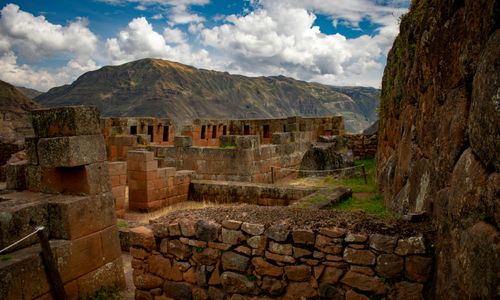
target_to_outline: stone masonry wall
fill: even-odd
[[[133,273],[136,299],[256,299],[353,299],[386,298],[393,299],[423,299],[426,294],[425,289],[430,283],[432,257],[422,236],[399,238],[395,235],[368,234],[348,231],[337,227],[308,230],[290,230],[284,225],[270,225],[241,222],[237,220],[224,220],[221,224],[211,221],[184,218],[166,223],[154,223],[153,228],[141,227],[132,229],[130,237]]]
[[[317,188],[292,187],[288,186],[283,187],[271,185],[251,183],[235,182],[207,181],[205,180],[192,180],[190,185],[189,196],[189,200],[202,202],[205,201],[216,203],[243,203],[256,204],[266,206],[287,206],[292,202],[303,198],[317,191]]]
[[[347,134],[344,136],[348,141],[347,147],[353,151],[353,155],[355,160],[362,159],[370,159],[375,157],[377,150],[378,139],[376,134],[371,135],[359,134]]]
[[[63,107],[44,110],[33,110],[32,115],[35,136],[27,139],[27,145],[28,164],[17,166],[16,173],[25,175],[24,179],[27,190],[4,194],[0,203],[2,218],[0,225],[0,248],[4,248],[30,233],[38,226],[44,226],[50,239],[50,244],[67,294],[69,299],[78,299],[81,295],[92,294],[101,287],[123,287],[125,283],[116,221],[115,208],[111,188],[103,138],[99,128],[99,115],[95,107]],[[0,260],[0,299],[52,299],[49,285],[40,254],[40,247],[35,235],[10,250],[6,259]]]
[[[123,217],[125,213],[125,202],[127,187],[127,162],[114,161],[116,162],[108,162],[109,173],[110,177],[111,186],[114,199],[117,217]]]
[[[273,133],[273,144],[267,145],[261,145],[257,136],[226,136],[226,140],[234,140],[229,148],[210,148],[192,147],[192,140],[188,137],[176,137],[176,147],[160,147],[152,146],[148,148],[155,152],[156,156],[163,159],[169,166],[184,170],[194,170],[196,179],[207,180],[252,182],[263,183],[271,183],[275,175],[275,180],[288,175],[285,171],[281,172],[279,168],[296,168],[300,163],[304,154],[307,150],[310,143],[311,132],[295,132],[291,133]]]
[[[158,160],[154,158],[154,153],[149,151],[129,151],[127,159],[127,170],[129,193],[129,209],[134,210],[147,210],[156,209],[183,201],[187,201],[189,188],[189,184],[193,171],[186,170],[176,171],[176,169],[171,167],[158,168]]]

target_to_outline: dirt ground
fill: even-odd
[[[282,224],[287,225],[291,229],[317,229],[323,227],[342,227],[354,232],[389,234],[398,234],[402,237],[411,236],[421,234],[432,234],[433,230],[433,225],[429,222],[417,223],[412,223],[396,219],[388,218],[383,219],[371,216],[365,213],[359,212],[341,212],[326,210],[309,209],[285,207],[265,207],[253,205],[240,204],[240,205],[209,207],[202,209],[192,209],[178,210],[156,219],[150,221],[150,223],[168,223],[174,220],[187,219],[185,218],[212,220],[220,223],[224,220],[232,219],[242,221],[270,225]]]

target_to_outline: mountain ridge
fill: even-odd
[[[54,106],[84,104],[96,105],[104,116],[139,116],[168,117],[179,125],[196,118],[270,118],[296,115],[307,116],[321,116],[339,114],[346,116],[346,128],[352,131],[360,131],[376,121],[375,109],[378,105],[379,90],[374,88],[360,87],[337,87],[302,81],[283,76],[261,77],[249,77],[211,70],[201,69],[171,61],[148,58],[127,63],[117,66],[105,66],[98,70],[85,73],[71,84],[53,88],[34,99],[47,107]]]

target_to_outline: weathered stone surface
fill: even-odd
[[[348,271],[345,276],[341,280],[341,282],[351,287],[364,291],[376,294],[381,294],[385,293],[385,287],[381,280],[375,277],[368,276],[356,272]]]
[[[350,267],[350,271],[356,272],[370,276],[374,275],[375,273],[372,268],[368,267],[352,265]]]
[[[372,234],[371,236],[370,234],[369,244],[372,249],[383,252],[388,253],[393,253],[395,247],[397,243],[397,237],[393,236],[389,236],[378,234]]]
[[[233,220],[226,220],[222,221],[222,226],[227,229],[232,230],[239,230],[241,227],[242,223],[241,221]]]
[[[346,292],[345,297],[346,300],[369,300],[370,298],[364,295],[360,294],[357,293],[352,290],[350,290]]]
[[[239,246],[235,248],[234,249],[235,252],[244,254],[248,256],[252,255],[252,249],[248,247],[244,246]]]
[[[283,242],[287,240],[290,231],[289,230],[287,226],[283,225],[272,225],[265,231],[265,235],[269,238],[275,241],[279,242]]]
[[[282,255],[271,253],[273,252],[265,251],[265,255],[266,259],[268,259],[279,262],[288,263],[295,263],[296,259],[291,256]]]
[[[208,291],[203,288],[198,287],[194,287],[192,291],[192,297],[193,299],[202,300],[209,300]],[[156,298],[155,300],[157,300]]]
[[[343,237],[346,233],[346,230],[342,228],[334,227],[332,228],[320,228],[319,231],[320,234],[333,238],[339,238]]]
[[[38,151],[39,163],[41,167],[49,168],[58,167],[72,167],[85,165],[97,162],[102,162],[106,160],[106,156],[105,143],[102,135],[97,135],[75,136],[63,137],[45,138],[39,139],[37,147]]]
[[[136,270],[134,270],[133,275],[133,281],[136,288],[141,289],[151,289],[159,287],[164,283],[163,279],[157,276],[150,274],[143,274],[139,273],[138,274]]]
[[[255,249],[266,249],[267,239],[265,236],[253,236],[255,237],[251,237],[247,240],[247,244],[251,247]]]
[[[391,254],[382,254],[377,257],[377,264],[375,269],[378,275],[389,278],[399,276],[403,270],[404,262],[403,258],[397,255]]]
[[[269,277],[265,276],[262,281],[261,289],[273,296],[278,296],[282,295],[285,291],[286,285],[286,281],[284,281]]]
[[[191,237],[196,235],[196,222],[195,220],[185,219],[186,220],[181,220],[180,219],[179,224],[181,231],[182,235],[187,237]]]
[[[424,239],[421,235],[420,237],[412,237],[405,239],[400,239],[395,250],[395,253],[399,255],[404,256],[410,254],[425,254],[425,244]]]
[[[192,286],[186,283],[182,283],[166,281],[163,286],[163,290],[165,295],[173,299],[184,299],[188,300],[192,299]]]
[[[191,255],[190,247],[182,243],[178,240],[169,240],[168,243],[168,253],[180,259],[184,259],[190,257]]]
[[[173,222],[169,224],[168,225],[169,236],[173,237],[177,237],[181,235],[181,232],[180,227],[178,222]]]
[[[214,300],[226,300],[227,298],[227,294],[221,289],[213,287],[209,287],[208,289],[208,293],[209,299]]]
[[[75,136],[101,134],[100,128],[99,113],[96,107],[92,106],[67,106],[63,107],[46,109],[37,109],[32,111],[32,122],[35,135],[40,138],[64,136]]]
[[[224,270],[233,270],[243,272],[248,268],[249,262],[249,258],[245,256],[238,254],[234,252],[224,252],[221,257],[222,265]]]
[[[199,264],[204,265],[213,265],[216,263],[220,256],[220,250],[211,248],[204,248],[200,251],[196,249],[193,249],[192,256],[193,260]]]
[[[171,268],[172,268],[170,259],[166,258],[165,258],[161,255],[151,255],[148,259],[148,264],[149,272],[161,277],[163,279],[171,279]]]
[[[375,265],[376,260],[376,256],[369,250],[359,250],[350,248],[346,248],[343,256],[344,260],[348,262],[353,264],[366,265]]]
[[[326,267],[324,270],[323,274],[321,277],[320,282],[325,283],[334,284],[338,282],[340,278],[344,273],[345,272],[341,269],[340,269],[333,267]]]
[[[135,288],[134,295],[135,293],[134,298],[137,300],[153,300],[153,297],[151,293],[147,291],[144,291],[136,289]]]
[[[242,241],[246,239],[245,235],[239,230],[230,230],[223,228],[222,229],[222,239],[223,243],[234,245],[238,244]]]
[[[288,285],[288,286],[286,290],[286,294],[283,297],[284,300],[307,299],[313,299],[317,298],[318,295],[315,289],[311,287],[309,283],[307,282],[293,282]]]
[[[268,249],[272,252],[277,254],[286,255],[292,255],[293,251],[292,244],[283,244],[272,241],[270,241],[269,244]]]
[[[140,226],[140,227],[131,228],[129,232],[129,241],[131,246],[136,246],[141,247],[150,251],[156,248],[156,245],[154,237],[153,232],[150,228],[144,226]]]
[[[303,244],[313,245],[315,242],[315,236],[313,231],[309,230],[296,230],[292,231],[292,236],[294,243]]]
[[[310,256],[312,253],[312,252],[306,249],[295,247],[293,247],[293,256],[296,258],[298,258],[306,256]]]
[[[246,276],[233,272],[227,271],[221,274],[221,283],[225,291],[229,293],[237,293],[244,294],[251,293],[255,288],[255,282],[249,280]]]
[[[327,283],[321,283],[318,288],[318,292],[320,297],[323,298],[332,299],[336,294],[337,296],[338,292],[334,285]]]
[[[368,237],[366,234],[358,234],[349,232],[344,239],[346,241],[344,242],[353,243],[362,243],[366,241]]]
[[[201,287],[205,287],[208,286],[208,272],[206,266],[202,265],[196,268],[196,281],[197,285]]]
[[[204,241],[208,242],[215,241],[218,237],[221,230],[221,225],[218,224],[214,222],[211,222],[203,220],[199,220],[196,224],[196,237],[201,240]]]
[[[260,235],[263,233],[264,233],[265,228],[264,225],[260,224],[255,224],[244,222],[241,227],[241,230],[249,234],[256,236]]]
[[[267,275],[275,277],[280,277],[283,273],[283,267],[279,267],[272,264],[268,262],[261,257],[254,257],[251,262],[255,269],[258,275],[262,275],[263,276]]]
[[[405,259],[405,276],[409,279],[413,281],[424,283],[429,278],[432,266],[432,258],[428,257],[416,256],[406,256]]]
[[[306,265],[300,265],[296,266],[286,266],[284,267],[285,273],[288,279],[294,281],[308,281],[311,277],[311,267]]]
[[[182,275],[183,281],[195,285],[197,284],[197,277],[196,268],[194,267],[190,267],[189,269],[185,271]]]
[[[217,264],[215,269],[212,272],[209,279],[208,284],[211,285],[219,285],[220,283],[220,275],[219,264]]]
[[[174,146],[177,147],[191,147],[193,143],[192,140],[192,138],[188,136],[175,136],[174,139]]]
[[[397,300],[411,299],[420,300],[424,299],[422,292],[423,290],[423,285],[418,283],[403,282],[399,282],[395,284],[395,288],[391,294],[391,298]]]
[[[331,254],[338,254],[342,253],[342,239],[334,238],[318,234],[316,238],[315,247],[323,252]]]

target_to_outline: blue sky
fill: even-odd
[[[233,1],[209,0],[110,0],[50,1],[0,1],[0,59],[1,79],[17,85],[31,87],[44,91],[52,87],[70,83],[83,73],[107,65],[114,65],[147,57],[162,58],[204,68],[251,76],[284,75],[303,80],[335,85],[359,85],[379,87],[387,54],[398,31],[398,18],[408,10],[409,0],[267,0]]]

